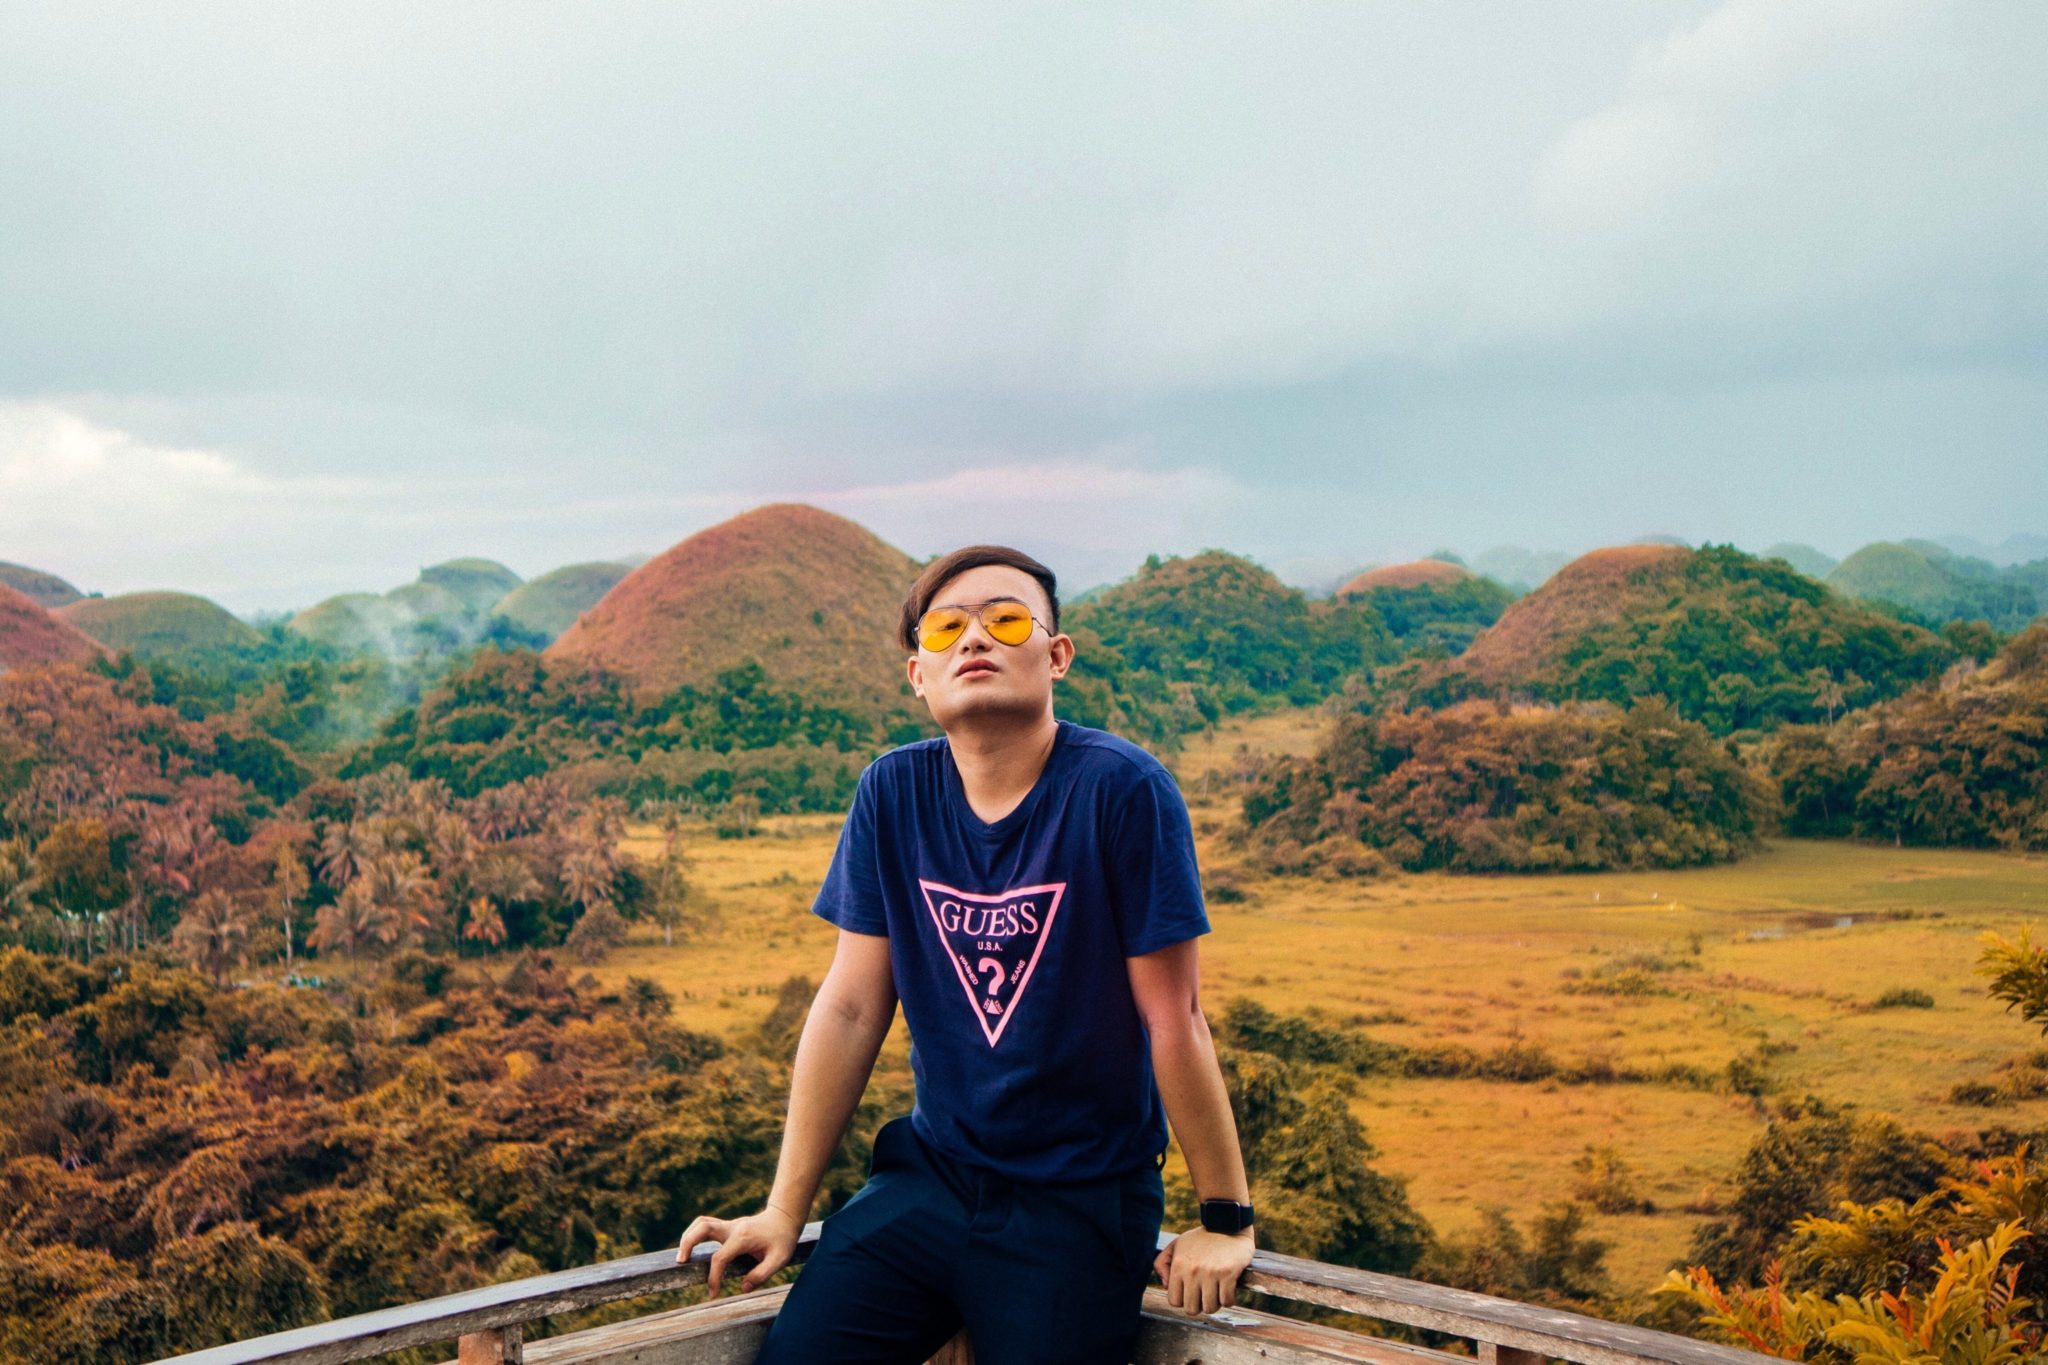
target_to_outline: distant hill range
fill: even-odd
[[[125,593],[111,598],[87,597],[58,608],[55,614],[117,653],[130,652],[141,658],[189,662],[225,651],[253,650],[261,645],[262,634],[211,600],[196,595],[169,591]]]
[[[1666,697],[1681,714],[1721,733],[1798,721],[1816,721],[1897,693],[1944,668],[1958,652],[1931,632],[1842,597],[1776,560],[1758,559],[1733,548],[1638,544],[1597,550],[1573,561],[1533,593],[1515,602],[1456,659],[1416,666],[1388,683],[1404,697],[1433,706],[1475,696],[1622,702],[1654,693]]]
[[[0,586],[10,587],[46,609],[53,609],[80,600],[85,595],[67,581],[55,574],[14,563],[0,562]]]
[[[1779,542],[1762,551],[1762,557],[1782,559],[1805,576],[1823,580],[1836,566],[1838,561],[1815,547],[1798,542]]]
[[[2039,615],[2048,596],[2048,558],[2005,568],[1984,559],[1961,555],[1930,539],[1878,543],[1860,548],[1825,576],[1828,585],[1852,597],[1893,604],[1921,620],[1936,624],[1960,620],[1982,620],[2003,631],[2018,631]]]
[[[917,571],[917,562],[851,520],[806,504],[781,503],[762,506],[700,531],[626,575],[545,651],[549,661],[600,666],[644,688],[667,691],[686,685],[709,688],[719,674],[753,657],[779,688],[794,689],[873,716],[910,710],[914,701],[904,672],[905,650],[895,637],[901,602]]]
[[[21,591],[0,582],[0,673],[54,663],[85,663],[107,655],[105,647],[67,621],[62,620]]]

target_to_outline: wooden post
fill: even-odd
[[[1479,1346],[1479,1358],[1483,1365],[1544,1365],[1548,1358],[1539,1353],[1483,1341]]]
[[[458,1340],[457,1365],[522,1365],[523,1357],[521,1324],[503,1326],[462,1335]]]

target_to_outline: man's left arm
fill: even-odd
[[[1198,939],[1190,938],[1127,961],[1133,997],[1149,1034],[1154,1074],[1175,1136],[1179,1141],[1198,1199],[1224,1198],[1249,1204],[1249,1187],[1227,1091],[1198,995]],[[1155,1265],[1172,1306],[1190,1314],[1206,1314],[1235,1301],[1236,1283],[1251,1260],[1255,1244],[1253,1227],[1230,1235],[1197,1227],[1181,1234],[1160,1253]]]

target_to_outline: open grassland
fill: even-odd
[[[1599,1083],[1450,1076],[1369,1078],[1354,1105],[1389,1171],[1407,1178],[1415,1204],[1447,1235],[1471,1228],[1483,1204],[1502,1204],[1521,1219],[1573,1188],[1572,1162],[1590,1145],[1616,1147],[1658,1212],[1597,1218],[1621,1286],[1645,1285],[1683,1251],[1692,1228],[1712,1207],[1763,1120],[1755,1101],[1729,1087],[1730,1067],[1770,1092],[1856,1102],[1928,1131],[2048,1127],[2048,1098],[1986,1109],[1953,1104],[1950,1089],[2035,1046],[2036,1036],[1989,999],[1973,969],[1984,932],[2012,933],[2048,908],[2048,858],[1785,840],[1733,866],[1672,872],[1515,876],[1400,875],[1377,880],[1240,877],[1243,899],[1212,901],[1203,957],[1203,996],[1212,1018],[1237,994],[1283,1013],[1320,1012],[1328,1022],[1413,1048],[1462,1047],[1485,1059],[1545,1058],[1572,1073],[1655,1077]],[[787,976],[823,976],[837,931],[808,910],[837,838],[837,817],[770,819],[748,840],[691,840],[692,909],[673,948],[644,926],[597,970],[603,980],[650,976],[675,994],[681,1023],[727,1035],[759,1024]],[[1231,862],[1217,839],[1231,818],[1227,772],[1239,745],[1296,750],[1313,740],[1314,717],[1299,713],[1228,729],[1175,762],[1190,795],[1205,870]],[[1872,1008],[1882,994],[1903,987],[1927,993],[1932,1008]],[[907,1038],[899,1024],[880,1063],[907,1078]],[[634,830],[628,847],[651,856],[653,832]]]

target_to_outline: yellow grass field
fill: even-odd
[[[1458,1044],[1483,1053],[1511,1044],[1644,1072],[1676,1063],[1718,1072],[1739,1056],[1763,1066],[1771,1090],[1854,1102],[1929,1131],[2048,1125],[2048,1099],[1988,1110],[1951,1104],[1949,1088],[2036,1044],[2036,1034],[1990,1001],[1973,969],[1982,935],[2048,917],[2048,858],[1784,840],[1733,866],[1676,872],[1511,876],[1405,875],[1366,881],[1246,877],[1244,900],[1210,905],[1213,933],[1203,942],[1203,1001],[1214,1019],[1230,996],[1245,995],[1278,1012],[1323,1011],[1329,1020],[1398,1044]],[[1366,1083],[1355,1106],[1389,1172],[1407,1178],[1414,1203],[1445,1234],[1469,1229],[1489,1202],[1525,1216],[1572,1189],[1572,1162],[1591,1144],[1618,1148],[1658,1213],[1597,1217],[1619,1288],[1646,1286],[1683,1252],[1692,1228],[1718,1196],[1763,1120],[1750,1098],[1696,1085],[1379,1078]],[[837,931],[808,910],[837,838],[836,816],[771,818],[747,841],[691,837],[691,919],[672,948],[645,926],[596,970],[603,981],[650,976],[675,994],[680,1023],[726,1034],[757,1025],[789,975],[823,976]],[[1239,745],[1298,752],[1313,744],[1317,717],[1304,711],[1231,727],[1173,761],[1189,794],[1205,870],[1230,861],[1216,839],[1232,818],[1226,774]],[[1870,1008],[1876,996],[1899,986],[1928,992],[1934,1008]],[[907,1038],[899,1022],[880,1062],[907,1078]],[[651,855],[653,831],[635,829],[627,847]],[[1598,989],[1618,978],[1646,994]]]

